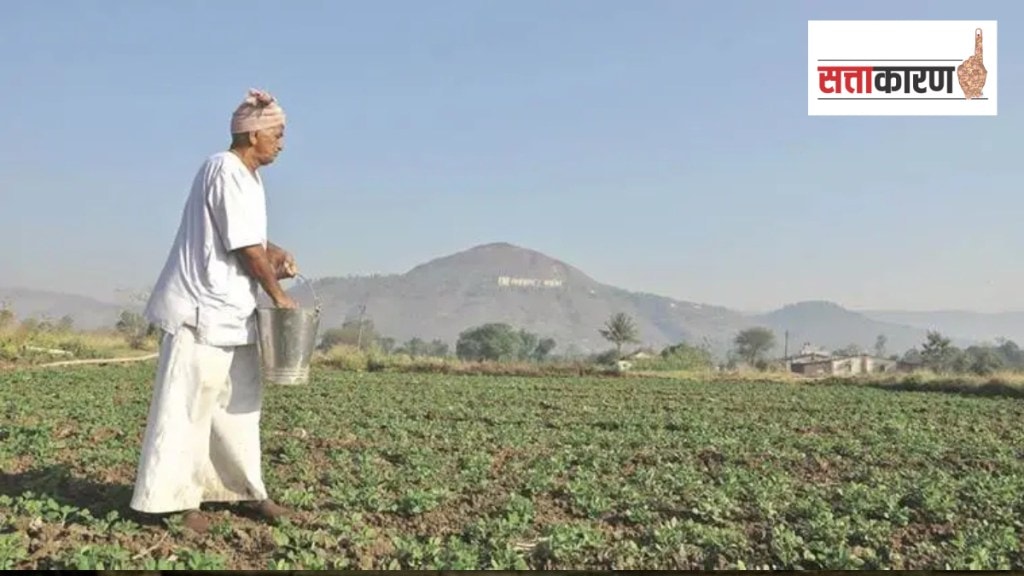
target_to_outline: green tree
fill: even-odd
[[[460,334],[456,343],[456,356],[460,359],[470,361],[505,361],[517,358],[522,345],[522,339],[519,333],[506,323],[487,323],[482,325],[465,330]]]
[[[752,327],[743,330],[738,333],[734,340],[735,350],[739,357],[747,363],[751,365],[757,365],[759,361],[763,360],[763,356],[775,346],[775,335],[770,329],[763,327]]]
[[[999,354],[998,349],[987,346],[971,346],[958,356],[956,363],[958,372],[969,372],[979,376],[989,376],[1005,367],[1005,362],[1002,356]]]
[[[428,345],[424,340],[418,337],[413,337],[400,346],[395,352],[413,357],[426,356],[428,355]]]
[[[56,330],[62,333],[67,333],[72,331],[74,326],[74,322],[73,318],[69,315],[65,315],[58,321],[56,326]]]
[[[621,358],[623,345],[629,343],[639,343],[638,330],[632,318],[624,313],[615,313],[606,323],[605,327],[599,330],[602,337],[615,344],[617,357]]]
[[[874,353],[876,357],[881,358],[886,356],[887,337],[883,334],[879,334],[876,339],[874,346]]]
[[[6,303],[0,304],[0,330],[2,330],[13,327],[17,321],[14,313]]]
[[[505,323],[488,323],[463,331],[460,335],[456,344],[456,355],[459,359],[474,361],[486,360],[493,361],[543,361],[556,346],[555,340],[551,338],[544,338],[523,329],[517,330]]]
[[[713,366],[714,362],[713,356],[707,346],[695,346],[684,342],[664,348],[660,353],[660,358],[668,368],[676,370],[690,370],[705,369]]]
[[[529,332],[521,328],[518,332],[519,342],[517,354],[518,360],[523,361],[531,360],[539,342],[539,337],[535,334]]]
[[[996,351],[1001,358],[1002,364],[1007,367],[1018,369],[1024,368],[1024,353],[1014,341],[1001,338],[996,341]]]
[[[390,354],[395,350],[396,343],[395,339],[391,337],[379,337],[377,343],[381,350],[385,354]]]
[[[124,337],[132,349],[141,349],[145,342],[146,338],[155,333],[155,327],[147,321],[141,313],[125,310],[121,314],[115,326],[116,330]]]
[[[920,350],[915,348],[911,348],[904,353],[902,357],[902,361],[909,364],[916,365],[923,365],[923,359]]]
[[[957,348],[952,345],[950,339],[944,336],[938,331],[931,330],[927,332],[926,339],[922,346],[921,359],[925,367],[939,373],[943,373],[955,370],[955,363],[960,352]]]
[[[533,354],[533,359],[538,362],[546,360],[557,345],[555,340],[549,337],[540,339],[534,349]]]
[[[427,355],[431,357],[443,358],[449,356],[449,344],[439,339],[433,339],[427,346]]]
[[[325,330],[321,337],[319,346],[321,350],[329,350],[335,346],[342,345],[357,347],[364,349],[371,347],[377,340],[378,336],[372,320],[368,318],[361,319],[354,319],[347,320],[339,327]]]

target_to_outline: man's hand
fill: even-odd
[[[294,278],[298,273],[298,268],[292,255],[287,251],[269,242],[267,244],[267,256],[275,272],[277,280]]]
[[[248,273],[260,283],[264,290],[274,303],[277,308],[296,308],[297,305],[292,298],[287,295],[280,285],[270,257],[269,250],[264,249],[263,245],[259,244],[242,248],[237,250],[241,263]]]
[[[275,306],[279,308],[292,309],[298,308],[297,304],[291,297],[286,294],[282,294],[279,298],[274,300]]]
[[[298,268],[291,254],[286,252],[283,260],[277,270],[278,278],[281,279],[287,279],[294,278],[298,273]]]

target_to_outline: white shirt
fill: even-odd
[[[196,327],[200,343],[221,346],[252,344],[256,339],[255,314],[259,282],[247,274],[234,250],[247,246],[267,243],[267,222],[265,192],[261,178],[248,169],[235,154],[226,151],[211,155],[199,169],[183,211],[176,238],[147,305],[145,314],[148,320],[163,330],[173,334],[184,324]]]

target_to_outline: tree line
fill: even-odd
[[[522,361],[540,362],[566,359],[571,355],[555,353],[559,345],[555,340],[500,322],[489,322],[461,331],[453,348],[444,340],[413,338],[401,343],[378,332],[371,318],[346,320],[340,327],[328,329],[322,333],[318,348],[325,351],[341,344],[388,354],[399,354],[415,357],[453,357],[468,361]],[[887,353],[887,339],[884,334],[878,335],[870,352],[874,355],[902,363],[905,367],[926,369],[938,373],[988,375],[1001,371],[1024,371],[1024,351],[1011,339],[997,339],[994,344],[976,344],[961,349],[939,331],[927,331],[925,342],[900,354]],[[753,327],[738,331],[723,364],[717,362],[707,342],[697,344],[682,342],[667,346],[644,362],[674,369],[710,368],[718,365],[729,368],[744,364],[762,370],[768,369],[778,360],[770,355],[777,346],[776,334],[767,327]],[[615,313],[596,331],[613,347],[607,351],[588,355],[583,360],[605,364],[613,363],[623,358],[626,345],[642,343],[635,320],[626,313]],[[18,321],[9,306],[0,303],[0,330],[16,330],[23,333],[66,333],[73,330],[73,320],[69,315],[56,320],[28,318]],[[124,310],[113,327],[133,349],[142,347],[145,341],[153,337],[154,329],[138,312]],[[835,356],[853,356],[868,352],[856,344],[833,350]]]
[[[879,358],[883,358],[900,363],[908,369],[924,369],[941,374],[969,374],[985,376],[1001,371],[1024,371],[1024,351],[1012,340],[1000,338],[993,344],[977,344],[962,348],[953,345],[951,339],[936,330],[929,330],[922,345],[905,351],[902,355],[887,353],[887,337],[883,334],[878,335],[870,351],[853,344],[834,350],[833,356],[844,357],[870,353]],[[772,361],[767,353],[776,347],[775,335],[769,328],[753,327],[739,332],[734,341],[735,348],[730,358],[731,364],[739,360],[760,369],[766,369]]]
[[[324,331],[318,345],[319,350],[325,351],[340,345],[387,354],[400,354],[416,357],[454,357],[464,361],[523,362],[543,362],[569,359],[569,353],[557,354],[557,341],[502,322],[489,322],[463,330],[458,336],[453,350],[445,341],[437,339],[427,342],[420,338],[412,338],[403,343],[379,333],[371,318],[348,319],[339,327]],[[613,314],[597,332],[614,347],[608,351],[588,355],[582,360],[607,364],[622,359],[625,345],[641,343],[639,332],[633,319],[624,313]],[[709,366],[714,362],[708,348],[681,343],[662,350],[661,358],[689,367]]]
[[[415,357],[453,357],[468,361],[548,361],[568,358],[556,353],[558,346],[556,340],[499,322],[483,323],[460,332],[453,350],[445,341],[436,339],[429,342],[415,337],[399,344],[393,339],[379,334],[370,318],[346,321],[342,326],[325,331],[319,347],[324,350],[340,345],[371,349],[387,354],[403,354]],[[940,373],[989,375],[999,371],[1024,371],[1024,351],[1012,340],[1000,339],[993,345],[975,345],[962,349],[954,346],[949,338],[936,331],[929,331],[924,343],[901,354],[887,353],[888,340],[884,334],[879,334],[870,350],[852,344],[832,351],[834,356],[852,356],[867,353],[901,363],[909,368],[921,368]],[[770,353],[777,348],[777,335],[769,328],[756,326],[740,330],[735,336],[723,362],[717,361],[707,341],[698,344],[683,342],[670,345],[639,362],[671,369],[734,368],[742,364],[765,371],[780,361]],[[642,343],[641,335],[634,319],[626,313],[615,313],[596,332],[613,347],[607,351],[587,355],[583,360],[605,364],[613,363],[627,356],[624,352],[628,345]]]

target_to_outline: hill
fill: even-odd
[[[597,332],[611,315],[621,311],[635,318],[644,344],[659,347],[683,341],[696,344],[706,342],[716,354],[723,355],[730,349],[737,331],[760,324],[773,329],[778,337],[777,355],[783,352],[784,331],[790,331],[790,351],[796,351],[805,342],[834,349],[854,344],[870,350],[879,334],[886,334],[891,352],[900,353],[925,341],[925,330],[877,320],[828,302],[797,303],[767,314],[748,315],[720,306],[689,302],[652,294],[627,291],[598,281],[571,265],[535,251],[504,243],[486,244],[420,264],[404,274],[324,279],[312,283],[325,309],[324,325],[332,328],[358,316],[363,305],[365,317],[372,320],[379,333],[404,341],[413,337],[438,338],[453,344],[462,330],[489,321],[505,322],[557,340],[561,353],[601,351],[610,346]],[[308,302],[310,295],[304,286],[293,289],[293,295]]]
[[[751,317],[755,323],[773,328],[781,342],[785,332],[789,332],[789,353],[797,351],[805,342],[832,350],[856,345],[867,351],[872,351],[878,335],[884,335],[887,341],[886,354],[901,354],[911,348],[919,346],[926,339],[927,329],[874,319],[864,314],[848,310],[832,302],[820,301],[808,301],[789,305],[767,314]],[[954,344],[964,345],[964,338],[956,338]]]
[[[670,343],[707,339],[714,350],[725,350],[736,331],[745,324],[744,316],[727,308],[686,302],[651,294],[631,292],[596,281],[577,268],[538,252],[504,243],[493,243],[476,247],[421,264],[401,275],[320,279],[312,284],[324,307],[324,326],[340,326],[345,320],[357,317],[361,306],[365,306],[365,317],[372,320],[378,332],[402,341],[415,337],[427,339],[439,338],[453,344],[462,330],[487,322],[506,322],[545,337],[555,337],[561,353],[600,351],[610,346],[597,332],[611,315],[621,311],[634,317],[645,344],[660,346]],[[290,291],[300,302],[309,302],[310,294],[305,286],[297,286]]]
[[[1024,312],[983,313],[966,311],[936,311],[922,312],[883,310],[871,310],[862,312],[865,316],[880,321],[896,323],[923,329],[937,329],[945,333],[954,334],[970,340],[994,342],[997,338],[1005,338],[1020,343],[1024,342]]]
[[[115,304],[100,301],[89,297],[59,292],[21,288],[0,288],[0,305],[6,304],[19,319],[33,318],[56,321],[65,316],[69,316],[73,319],[75,328],[87,330],[113,327],[119,318],[121,307]]]
[[[785,332],[789,330],[789,351],[796,352],[805,342],[833,349],[855,344],[870,350],[879,334],[887,336],[889,353],[901,353],[924,342],[926,329],[937,329],[962,346],[975,341],[992,341],[1001,335],[1024,343],[1024,314],[987,315],[970,313],[855,312],[830,302],[799,302],[765,314],[749,314],[718,306],[625,290],[598,281],[572,265],[536,251],[504,243],[490,243],[431,260],[400,274],[321,278],[311,283],[324,308],[323,329],[337,327],[363,312],[381,334],[402,342],[414,337],[444,340],[453,346],[461,330],[489,322],[505,322],[557,341],[556,353],[587,353],[610,348],[597,332],[612,314],[623,312],[635,318],[644,345],[659,347],[684,341],[695,344],[706,342],[716,354],[724,355],[738,331],[754,325],[769,326],[777,335],[775,354],[782,354]],[[112,327],[121,307],[82,296],[26,289],[0,289],[0,302],[9,302],[19,318],[72,316],[79,328]],[[301,303],[311,302],[309,288],[298,283],[288,289]]]

